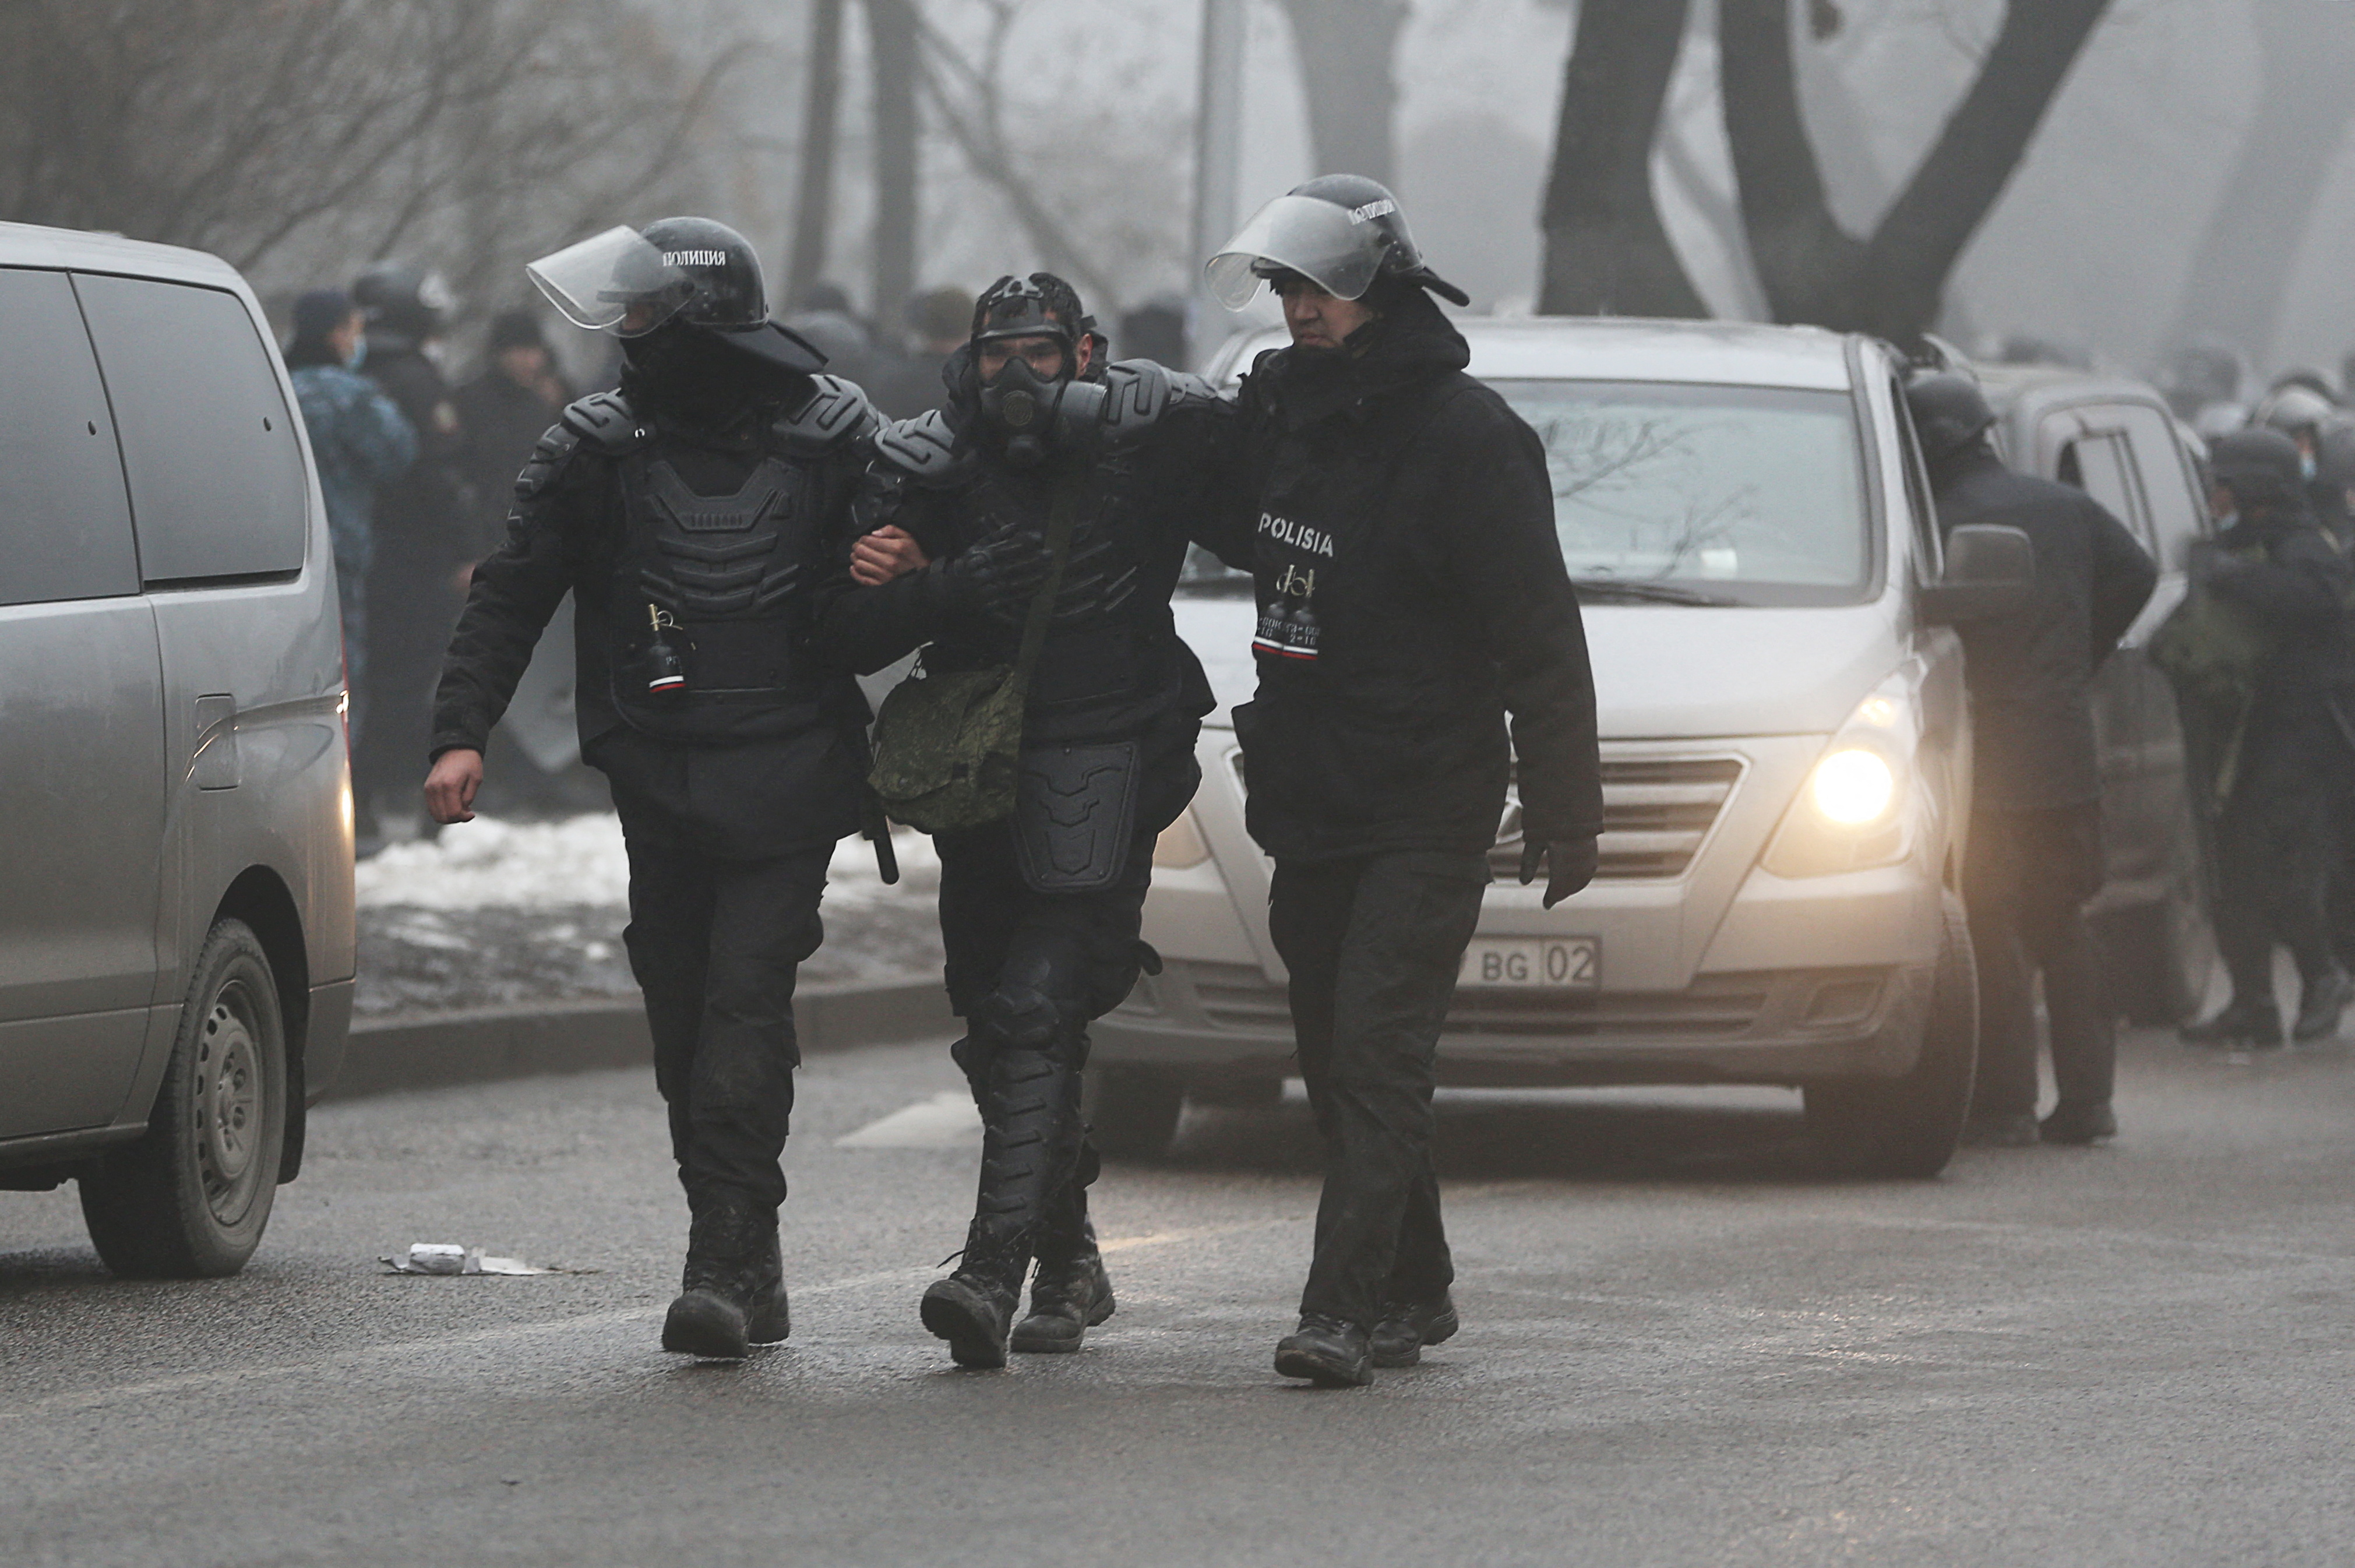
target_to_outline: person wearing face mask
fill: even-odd
[[[1574,895],[1595,874],[1603,809],[1594,692],[1581,615],[1556,533],[1552,486],[1540,439],[1492,389],[1465,373],[1470,348],[1429,296],[1468,302],[1425,263],[1392,193],[1362,176],[1327,175],[1268,203],[1206,267],[1212,293],[1240,310],[1265,282],[1281,297],[1292,344],[1261,355],[1241,388],[1241,528],[1258,598],[1256,697],[1232,715],[1249,773],[1247,827],[1273,861],[1269,931],[1286,965],[1299,1061],[1326,1147],[1325,1183],[1297,1328],[1276,1346],[1275,1371],[1334,1387],[1367,1383],[1372,1366],[1404,1367],[1459,1328],[1430,1146],[1437,1042],[1491,877],[1487,860],[1516,769],[1526,835],[1520,882],[1545,873],[1544,908]]]
[[[531,279],[576,325],[619,335],[624,365],[619,390],[580,399],[541,439],[517,482],[504,544],[480,563],[442,669],[425,795],[437,822],[465,822],[485,772],[484,749],[558,603],[572,593],[581,756],[607,775],[630,856],[628,953],[645,1000],[679,1177],[691,1215],[682,1288],[662,1328],[666,1350],[729,1360],[789,1329],[777,1229],[785,1182],[780,1168],[799,1058],[791,1008],[797,966],[823,940],[818,907],[835,843],[861,826],[866,707],[849,674],[811,646],[812,592],[858,475],[874,416],[857,386],[820,373],[824,357],[768,316],[758,257],[738,231],[705,218],[677,218],[604,232],[531,264]]]
[[[367,353],[365,325],[361,311],[338,289],[306,292],[295,301],[285,358],[317,468],[336,560],[346,678],[351,699],[347,714],[352,735],[364,734],[368,645],[367,583],[374,555],[373,511],[377,491],[400,477],[416,458],[417,434],[397,406],[370,380],[357,373]]]
[[[1071,1352],[1115,1305],[1088,1216],[1085,1189],[1097,1169],[1078,1111],[1090,1022],[1119,1003],[1156,960],[1138,936],[1156,837],[1184,811],[1200,778],[1193,744],[1213,699],[1200,663],[1176,634],[1169,604],[1193,530],[1217,509],[1208,496],[1231,408],[1203,383],[1146,360],[1103,365],[1103,343],[1068,283],[1043,272],[1001,278],[975,304],[969,340],[946,365],[949,406],[879,431],[819,635],[834,655],[865,672],[884,667],[922,645],[925,680],[1021,665],[1025,642],[1034,646],[1020,717],[1020,752],[1010,816],[936,831],[947,990],[967,1032],[952,1050],[984,1115],[984,1150],[975,1208],[957,1269],[923,1293],[921,1317],[964,1367],[999,1367],[1014,1351]],[[1023,1283],[1036,1260],[1029,1315],[1014,1324]]]
[[[2325,464],[2333,431],[2346,428],[2347,417],[2335,401],[2309,379],[2285,379],[2270,391],[2253,414],[2252,426],[2279,432],[2296,443],[2307,503],[2316,518],[2343,549],[2355,545],[2355,511],[2350,510],[2347,478],[2338,464]]]
[[[2333,953],[2326,903],[2342,827],[2337,815],[2355,770],[2355,651],[2349,627],[2350,565],[2311,511],[2300,451],[2289,437],[2268,428],[2222,437],[2211,447],[2211,504],[2219,524],[2212,554],[2194,564],[2192,594],[2154,642],[2153,655],[2175,677],[2194,728],[2210,736],[2218,879],[2215,928],[2233,993],[2222,1011],[2180,1031],[2188,1043],[2232,1050],[2270,1049],[2284,1044],[2272,968],[2276,945],[2288,947],[2301,978],[2299,1009],[2291,1032],[2300,1041],[2333,1036],[2355,989]]]

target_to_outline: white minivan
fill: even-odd
[[[1809,1133],[1837,1169],[1927,1177],[1949,1161],[1966,1110],[1976,1060],[1975,968],[1957,892],[1968,817],[1971,748],[1956,619],[2018,603],[2033,556],[2016,529],[1972,528],[1942,543],[1902,392],[1905,363],[1880,342],[1812,329],[1558,318],[1520,322],[1465,321],[1473,373],[1495,387],[1545,440],[1565,557],[1580,588],[1600,708],[1605,821],[1597,878],[1550,912],[1518,880],[1518,808],[1508,805],[1491,859],[1497,871],[1440,1047],[1442,1083],[1496,1086],[1739,1082],[1801,1087]],[[1210,670],[1221,704],[1200,737],[1201,791],[1160,842],[1144,931],[1166,965],[1094,1028],[1091,1115],[1108,1151],[1146,1154],[1167,1142],[1186,1098],[1240,1104],[1273,1096],[1292,1066],[1284,970],[1266,930],[1269,864],[1244,833],[1242,760],[1226,713],[1252,691],[1249,584],[1212,571],[1179,599],[1179,628]],[[1232,344],[1215,372],[1231,380],[1275,336]]]
[[[232,266],[210,255],[112,237],[0,223],[0,1189],[45,1190],[74,1179],[97,1250],[118,1275],[218,1276],[242,1267],[263,1232],[276,1189],[300,1169],[307,1104],[332,1083],[345,1054],[355,979],[353,833],[337,596],[324,507],[290,384],[252,293]]]

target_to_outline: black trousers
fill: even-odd
[[[2312,985],[2335,968],[2328,901],[2341,839],[2336,809],[2345,793],[2345,752],[2335,735],[2316,727],[2309,732],[2250,736],[2244,743],[2236,785],[2217,823],[2217,937],[2236,998],[2261,1003],[2274,1000],[2273,954],[2277,944],[2289,949],[2303,983]]]
[[[1142,908],[1150,882],[1155,838],[1183,811],[1199,782],[1189,724],[1149,748],[1143,761],[1134,832],[1121,874],[1108,887],[1088,891],[1039,892],[1023,879],[1011,821],[935,837],[942,866],[939,909],[946,960],[945,980],[953,1008],[969,1026],[952,1051],[971,1086],[986,1125],[980,1209],[1006,1206],[1016,1228],[1035,1219],[1037,1255],[1048,1259],[1086,1245],[1085,1189],[1101,1164],[1079,1121],[1079,1081],[1088,1048],[1086,1024],[1118,1005],[1133,989],[1140,971]],[[1042,1141],[990,1160],[988,1154],[1008,1130],[993,1120],[1023,1114],[1024,1096],[992,1093],[993,1068],[1006,1051],[1040,1052],[1052,1065],[1055,1125]],[[1044,1193],[1043,1211],[1031,1215],[1033,1189]]]
[[[834,846],[826,843],[745,859],[717,852],[707,832],[648,797],[615,789],[629,856],[631,920],[623,937],[643,994],[654,1044],[658,1088],[666,1104],[675,1158],[690,1200],[717,1189],[732,1189],[773,1209],[787,1195],[780,1157],[788,1134],[799,1055],[792,1008],[797,965],[816,950],[824,934],[818,909]]]
[[[2033,987],[2039,972],[2042,976],[2058,1100],[2068,1104],[2105,1103],[2112,1097],[2115,1059],[2115,1024],[2101,1002],[2093,946],[2082,907],[2104,879],[2098,803],[2050,810],[1981,809],[1975,812],[1965,894],[1977,965],[1980,1008],[1979,1064],[1972,1114],[1996,1117],[2035,1113],[2040,1096]]]
[[[1278,861],[1271,890],[1271,933],[1290,972],[1290,1003],[1302,1072],[1326,1149],[1326,1176],[1316,1221],[1315,1252],[1300,1309],[1372,1327],[1385,1301],[1433,1301],[1445,1292],[1454,1278],[1431,1154],[1436,1046],[1491,873],[1483,856],[1438,852],[1395,852],[1335,861]]]

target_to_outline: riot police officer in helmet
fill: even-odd
[[[816,656],[809,635],[823,549],[855,485],[873,417],[858,388],[820,373],[823,357],[768,317],[757,257],[737,231],[706,219],[685,218],[610,230],[532,264],[533,280],[575,324],[620,335],[624,364],[620,390],[581,399],[542,439],[517,482],[505,544],[482,563],[443,667],[426,797],[439,821],[465,821],[484,769],[483,750],[549,616],[568,590],[574,595],[579,722],[584,760],[607,773],[631,858],[629,957],[644,993],[679,1174],[692,1215],[683,1286],[662,1331],[666,1349],[729,1359],[785,1336],[789,1324],[777,1235],[783,1148],[798,1055],[790,1008],[796,967],[822,940],[818,906],[834,843],[859,827],[866,709],[847,672]]]
[[[2213,696],[2202,727],[2220,737],[2208,765],[2216,808],[2217,937],[2233,992],[2222,1011],[2180,1031],[2187,1042],[2227,1049],[2273,1048],[2284,1043],[2271,967],[2276,944],[2288,948],[2301,977],[2300,1006],[2292,1032],[2301,1041],[2333,1035],[2355,989],[2332,951],[2327,902],[2342,827],[2337,816],[2355,764],[2355,659],[2347,620],[2349,566],[2307,505],[2308,487],[2300,450],[2291,438],[2272,429],[2253,429],[2222,438],[2211,446],[2212,507],[2221,524],[2213,556],[2195,565],[2193,596],[2213,604],[2206,624],[2232,635],[2211,634],[2208,663],[2224,677],[2202,684]]]
[[[1078,1109],[1090,1021],[1116,1006],[1155,960],[1138,938],[1156,837],[1185,809],[1199,779],[1192,747],[1212,699],[1201,666],[1176,634],[1169,605],[1193,530],[1209,514],[1217,442],[1232,409],[1199,381],[1143,360],[1103,366],[1102,342],[1068,283],[1045,272],[1000,279],[976,303],[970,341],[950,358],[948,407],[881,430],[821,635],[855,668],[877,670],[922,645],[925,677],[1017,665],[1033,617],[1042,629],[1022,711],[1020,760],[1012,816],[936,830],[947,990],[967,1032],[953,1050],[982,1111],[986,1135],[975,1212],[957,1269],[925,1291],[922,1318],[966,1367],[1002,1367],[1009,1351],[1072,1351],[1114,1308],[1088,1214],[1085,1191],[1097,1168]],[[1023,1281],[1036,1261],[1029,1315],[1014,1322]]]

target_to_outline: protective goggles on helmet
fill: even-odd
[[[661,251],[633,228],[621,225],[527,264],[527,274],[568,320],[589,330],[610,330],[625,338],[648,334],[676,315],[694,298],[698,286],[686,272],[669,262]]]
[[[1383,212],[1348,208],[1318,197],[1286,195],[1268,202],[1205,266],[1211,294],[1231,310],[1242,310],[1272,271],[1295,272],[1338,299],[1358,300],[1372,285],[1390,250],[1390,236],[1374,219],[1396,212],[1396,202],[1376,202]]]

